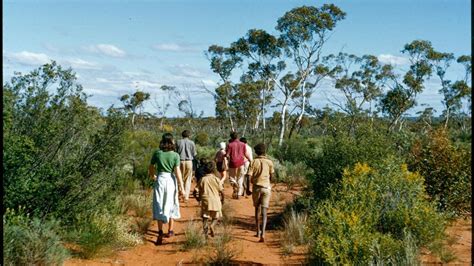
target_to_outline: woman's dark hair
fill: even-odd
[[[240,140],[241,142],[246,143],[247,143],[247,139],[245,137],[241,137]]]
[[[266,151],[266,146],[264,145],[266,144],[261,143],[257,144],[254,148],[255,152],[258,156],[265,155]]]
[[[171,133],[165,133],[164,135],[163,133],[162,139],[159,146],[160,150],[165,151],[173,151],[175,150],[175,146],[173,141],[173,137]]]
[[[216,166],[214,161],[205,161],[202,166],[203,166],[203,170],[204,174],[209,174],[214,173],[215,169],[216,171]]]

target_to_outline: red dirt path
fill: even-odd
[[[124,251],[118,251],[109,257],[90,260],[76,259],[71,259],[65,262],[65,266],[86,265],[94,266],[99,265],[166,265],[189,264],[204,256],[203,250],[180,251],[179,249],[184,240],[184,228],[190,220],[202,221],[199,217],[199,204],[194,198],[190,198],[188,205],[181,203],[181,219],[175,221],[175,237],[170,239],[164,238],[163,246],[155,246],[152,242],[156,240],[157,232],[157,225],[154,221],[146,234],[144,244]],[[279,238],[279,231],[270,224],[267,225],[267,229],[265,243],[259,243],[255,236],[254,213],[251,197],[242,197],[238,200],[231,199],[232,189],[226,183],[225,196],[225,202],[231,206],[233,219],[232,232],[233,239],[230,246],[241,252],[233,261],[237,264],[267,265],[272,264],[301,264],[304,260],[304,254],[297,252],[291,256],[286,256],[282,254]],[[299,188],[287,191],[284,185],[276,185],[273,189],[269,212],[269,219],[282,212],[286,202],[292,201],[295,195],[299,194]],[[166,224],[163,231],[167,232]]]
[[[91,260],[73,259],[66,261],[64,265],[68,266],[85,265],[89,266],[104,265],[171,265],[199,263],[206,256],[205,249],[186,251],[180,251],[179,249],[184,240],[184,228],[191,219],[201,223],[199,216],[199,205],[192,197],[187,206],[181,204],[181,214],[182,218],[176,221],[175,226],[176,237],[169,239],[165,238],[163,246],[155,246],[152,242],[156,240],[157,232],[156,222],[152,223],[145,237],[145,244],[123,251],[118,251],[106,258],[99,258]],[[233,239],[231,243],[232,247],[242,252],[232,261],[238,264],[266,265],[285,264],[304,264],[305,255],[301,248],[297,248],[295,253],[291,256],[283,256],[279,239],[279,232],[271,223],[267,225],[266,243],[259,243],[255,236],[254,219],[254,210],[251,197],[235,200],[231,199],[232,190],[227,183],[225,192],[226,198],[226,204],[230,205],[234,219],[232,230]],[[471,216],[466,219],[460,219],[454,222],[448,227],[447,232],[452,241],[448,245],[456,257],[451,263],[442,264],[440,259],[424,250],[420,257],[422,265],[472,265],[471,253],[472,241],[472,225]],[[285,186],[279,184],[274,187],[269,212],[269,219],[282,212],[286,202],[291,202],[301,189],[286,190]],[[163,231],[167,231],[166,225]]]

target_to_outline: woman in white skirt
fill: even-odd
[[[149,176],[154,179],[153,200],[153,219],[158,221],[158,238],[154,245],[161,245],[163,240],[163,224],[169,223],[168,232],[167,237],[172,237],[174,234],[173,230],[174,220],[180,218],[178,193],[182,195],[183,185],[180,169],[180,158],[178,154],[174,152],[175,148],[173,137],[170,133],[165,133],[160,142],[160,149],[154,152],[152,156],[149,168]]]

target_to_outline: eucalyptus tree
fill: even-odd
[[[372,114],[372,102],[381,96],[386,82],[389,78],[393,76],[392,67],[388,65],[381,64],[375,55],[365,55],[361,57],[352,54],[340,53],[339,54],[326,56],[323,60],[328,66],[331,66],[330,75],[334,82],[334,87],[342,93],[344,101],[342,102],[336,99],[335,101],[330,100],[334,105],[338,107],[349,116],[350,120],[349,132],[354,132],[356,124],[356,119],[365,113]],[[368,103],[369,109],[363,109]]]
[[[134,92],[136,93],[130,94],[126,94],[120,97],[120,101],[122,101],[124,105],[124,109],[130,112],[131,112],[132,116],[132,128],[135,129],[135,118],[137,114],[141,113],[143,106],[144,102],[150,99],[150,94],[145,92],[139,91]]]
[[[453,86],[452,81],[447,79],[446,78],[446,73],[451,64],[455,58],[452,53],[446,53],[435,51],[433,50],[429,55],[429,59],[431,60],[436,74],[440,80],[441,85],[441,89],[438,91],[443,94],[444,99],[442,101],[446,110],[443,111],[443,115],[445,119],[444,127],[447,128],[449,120],[451,113],[460,108],[461,99],[462,95],[461,95],[456,91],[457,86]]]
[[[320,80],[322,80],[321,75],[317,70],[321,60],[322,49],[330,36],[330,32],[332,32],[338,22],[345,18],[346,13],[333,4],[325,4],[320,8],[313,6],[303,6],[295,8],[285,13],[282,17],[278,19],[276,29],[281,33],[280,38],[284,45],[286,55],[292,58],[296,70],[298,83],[297,87],[301,90],[300,111],[295,123],[299,124],[306,110],[305,106],[312,91],[308,93],[306,84],[310,78],[315,77],[312,88],[316,88]]]
[[[246,134],[249,123],[255,125],[259,119],[260,108],[262,101],[261,96],[261,92],[265,86],[265,82],[261,80],[254,80],[250,77],[245,75],[241,79],[240,83],[236,84],[235,88],[235,92],[232,99],[231,104],[233,109],[236,110],[236,119],[240,122],[238,123],[243,125],[242,137]],[[271,100],[268,94],[266,100],[269,101]]]
[[[260,86],[261,90],[260,96],[261,102],[261,107],[260,114],[262,119],[263,133],[263,138],[265,138],[266,123],[265,122],[265,106],[269,103],[265,100],[270,96],[271,96],[274,89],[275,81],[281,72],[286,66],[283,60],[279,60],[282,54],[282,48],[278,38],[260,29],[252,29],[247,32],[246,36],[240,38],[230,46],[247,62],[247,69],[248,71],[246,75],[262,81],[264,86]]]
[[[213,72],[219,75],[222,83],[215,90],[215,92],[211,92],[216,102],[216,115],[218,118],[229,119],[231,130],[234,131],[235,127],[233,117],[233,111],[230,107],[230,100],[232,97],[233,86],[231,80],[231,76],[234,69],[239,66],[242,60],[237,54],[235,50],[231,48],[227,48],[216,45],[211,45],[205,54],[210,62],[210,66]]]
[[[471,84],[472,64],[472,60],[471,55],[463,55],[459,57],[455,60],[465,68],[465,74],[463,79],[457,82],[461,83],[460,84],[456,86],[463,87],[467,90],[467,93],[462,97],[467,99],[469,104],[468,110],[471,110],[471,86],[468,85]]]
[[[401,130],[403,123],[402,116],[410,109],[416,105],[416,96],[424,90],[424,81],[432,75],[432,65],[430,55],[434,52],[430,41],[422,40],[415,40],[410,43],[405,45],[401,53],[408,54],[410,63],[409,70],[403,75],[403,79],[401,81],[398,75],[395,75],[390,78],[389,86],[391,90],[386,93],[381,100],[382,112],[388,114],[390,118],[389,130],[393,130],[397,125],[399,130]]]

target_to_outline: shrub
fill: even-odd
[[[196,221],[192,220],[187,223],[187,225],[185,229],[185,239],[180,249],[184,251],[192,249],[200,248],[206,244],[206,240],[203,231],[202,223],[194,222]]]
[[[280,241],[282,245],[282,248],[285,254],[289,254],[293,253],[293,248],[298,245],[306,244],[309,241],[305,232],[305,228],[307,225],[307,217],[306,213],[297,213],[292,208],[290,212],[285,213],[283,220],[284,225],[283,230],[280,236]]]
[[[233,259],[241,253],[241,250],[238,250],[236,246],[231,245],[230,242],[232,238],[230,230],[224,230],[222,234],[218,234],[214,239],[213,248],[214,246],[213,252],[209,258],[206,264],[213,265],[229,265]]]
[[[306,164],[307,160],[319,152],[322,145],[321,143],[324,139],[310,139],[294,138],[286,141],[279,147],[273,151],[273,156],[277,158],[281,162],[286,161],[294,163],[298,163],[302,162]]]
[[[114,175],[118,170],[117,164],[121,159],[126,121],[124,114],[119,110],[111,108],[103,115],[99,109],[87,105],[87,98],[72,69],[64,69],[52,61],[27,74],[18,73],[10,81],[4,84],[3,91],[8,96],[3,100],[8,110],[6,114],[7,122],[4,126],[3,176],[5,193],[4,206],[15,209],[19,206],[26,206],[28,213],[43,217],[50,214],[56,217],[61,217],[61,221],[70,222],[77,213],[88,212],[113,194],[117,180]]]
[[[205,158],[208,159],[214,159],[215,153],[217,152],[217,148],[214,148],[206,146],[202,146],[196,145],[197,151],[197,159]]]
[[[196,135],[194,141],[195,139],[196,144],[197,144],[201,146],[207,146],[209,142],[209,137],[207,133],[205,132],[198,132]]]
[[[60,231],[59,222],[55,220],[42,220],[36,217],[32,218],[21,213],[22,209],[17,213],[8,209],[3,217],[3,223],[4,235],[3,242],[4,250],[3,252],[5,265],[62,265],[65,259],[69,256],[68,252],[64,246],[58,232]]]
[[[401,261],[409,255],[417,254],[420,247],[430,247],[443,240],[445,223],[444,218],[436,212],[434,204],[427,201],[423,183],[423,177],[416,173],[408,172],[406,165],[399,166],[396,160],[388,159],[378,170],[371,168],[366,164],[357,164],[350,170],[345,168],[340,189],[332,189],[327,199],[321,202],[311,216],[308,233],[311,235],[312,243],[311,255],[331,264],[368,264],[378,260],[378,264],[395,263]]]
[[[338,184],[342,176],[344,168],[351,166],[358,162],[365,163],[375,166],[379,165],[386,158],[397,153],[395,148],[387,143],[392,143],[390,137],[381,132],[369,130],[360,130],[353,136],[342,134],[335,135],[328,137],[322,147],[322,152],[318,153],[313,153],[314,157],[307,159],[307,164],[314,172],[310,181],[312,185],[313,194],[316,200],[320,200],[326,198],[329,193],[329,187],[333,184]]]
[[[118,248],[132,246],[142,243],[142,239],[138,234],[128,233],[129,230],[128,219],[118,216],[114,216],[107,212],[101,211],[87,218],[81,219],[82,223],[77,224],[75,230],[71,231],[70,239],[76,243],[81,247],[80,255],[85,258],[91,258],[102,254],[114,248]]]
[[[469,148],[456,147],[452,143],[449,138],[447,131],[440,129],[429,133],[426,137],[417,140],[412,146],[408,162],[410,168],[414,171],[419,171],[421,175],[425,176],[425,183],[428,194],[439,202],[438,209],[456,214],[466,213],[470,211],[471,195],[471,152]]]

